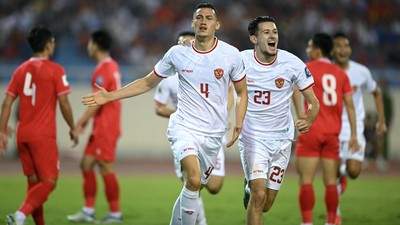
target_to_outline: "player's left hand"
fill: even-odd
[[[8,140],[7,135],[6,133],[0,132],[0,155],[6,154],[5,153],[7,149]]]
[[[227,147],[229,148],[230,147],[235,143],[238,138],[240,133],[241,133],[242,128],[240,127],[235,126],[235,128],[234,128],[232,137],[231,142],[230,140],[226,146]]]
[[[349,150],[352,152],[356,152],[360,150],[360,146],[358,142],[357,136],[355,135],[351,135],[349,143]]]
[[[387,132],[387,128],[385,123],[383,122],[377,122],[376,127],[376,133],[378,136],[382,136],[383,135]]]
[[[79,141],[79,136],[78,132],[74,129],[75,130],[70,130],[69,135],[70,133],[70,138],[73,142],[72,148],[76,147],[78,145]]]

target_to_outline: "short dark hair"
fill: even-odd
[[[99,30],[97,31],[96,31],[91,34],[91,38],[92,42],[98,46],[100,50],[105,51],[110,51],[111,46],[112,42],[112,39],[110,35],[107,31],[103,30]]]
[[[33,28],[29,33],[27,37],[27,40],[30,46],[34,53],[40,52],[44,51],[46,44],[51,41],[54,37],[54,36],[50,30],[46,28],[42,25],[41,25]]]
[[[195,33],[191,31],[184,31],[180,33],[179,33],[177,37],[177,42],[179,38],[179,37],[184,36],[193,36],[194,38],[195,34]]]
[[[259,16],[251,21],[248,26],[248,31],[249,35],[255,35],[258,31],[259,29],[258,24],[264,22],[270,22],[275,23],[275,19],[273,17],[267,16]]]
[[[336,38],[344,38],[348,39],[347,35],[343,32],[339,31],[340,32],[336,32],[335,35],[334,33],[332,37],[335,39]]]
[[[196,11],[199,9],[204,8],[208,8],[213,9],[217,18],[218,18],[218,12],[214,5],[212,3],[206,2],[201,3],[197,4],[195,12]]]
[[[331,36],[326,33],[317,33],[313,35],[311,39],[313,42],[313,47],[319,48],[324,56],[329,56],[333,48],[333,41],[331,37]]]

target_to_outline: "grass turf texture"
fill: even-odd
[[[119,176],[121,191],[121,206],[124,217],[124,224],[133,225],[164,225],[169,224],[172,207],[181,189],[181,182],[175,176],[151,176],[147,177],[135,176]],[[400,224],[400,178],[381,178],[364,176],[355,181],[349,181],[348,189],[341,199],[341,206],[343,217],[343,224],[360,225],[391,225]],[[209,225],[245,225],[245,212],[242,201],[243,191],[242,186],[244,178],[227,176],[221,193],[213,196],[203,190],[202,195],[206,209],[207,220]],[[81,189],[81,176],[61,176],[55,191],[45,205],[45,211],[46,225],[58,225],[71,224],[66,219],[66,215],[75,213],[82,208],[83,200]],[[288,175],[285,180],[271,211],[264,215],[264,224],[291,225],[300,224],[300,215],[298,203],[298,187],[296,175]],[[0,215],[2,222],[8,213],[14,212],[19,206],[25,196],[26,182],[22,176],[0,176]],[[324,224],[325,218],[324,192],[321,177],[317,177],[314,186],[316,197],[316,204],[314,208],[314,225]],[[97,179],[99,185],[96,206],[96,219],[100,219],[107,213],[108,207],[104,198],[102,179]],[[35,224],[30,216],[27,221],[28,225]]]

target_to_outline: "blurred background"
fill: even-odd
[[[86,45],[91,32],[104,27],[112,33],[114,40],[112,55],[120,64],[124,84],[147,74],[168,49],[176,42],[176,37],[181,31],[192,30],[190,25],[195,5],[202,1],[183,0],[0,0],[0,87],[3,100],[4,90],[14,69],[23,61],[29,58],[32,53],[26,42],[26,35],[34,25],[43,24],[50,28],[56,35],[56,52],[53,60],[63,65],[66,69],[73,92],[71,96],[75,118],[81,115],[84,109],[79,100],[83,94],[90,92],[90,79],[95,63],[87,56]],[[395,138],[400,132],[398,113],[400,108],[400,0],[394,0],[262,0],[222,0],[213,2],[219,11],[222,27],[217,33],[218,37],[242,50],[252,47],[247,35],[247,25],[255,16],[270,15],[276,19],[280,37],[279,48],[290,51],[307,62],[305,47],[309,37],[316,32],[325,32],[332,34],[338,31],[342,31],[349,35],[353,50],[352,58],[370,68],[376,81],[382,84],[388,96],[387,104],[392,105],[387,159],[400,161],[400,140]],[[123,135],[119,143],[119,156],[138,158],[142,157],[159,158],[172,157],[165,134],[168,120],[155,116],[153,99],[154,91],[132,99],[124,100]],[[66,156],[79,157],[87,140],[83,137],[77,150],[70,150],[68,139],[68,130],[61,118],[58,123],[60,149]],[[368,115],[374,125],[376,113],[372,96],[367,94],[365,99]],[[375,157],[380,141],[373,135],[368,137],[371,142],[371,158]],[[233,159],[238,159],[238,152],[235,148],[226,155]]]

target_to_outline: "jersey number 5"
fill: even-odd
[[[25,77],[23,92],[25,96],[31,96],[31,103],[34,107],[35,103],[36,87],[36,84],[34,83],[32,83],[32,76],[28,71]]]

